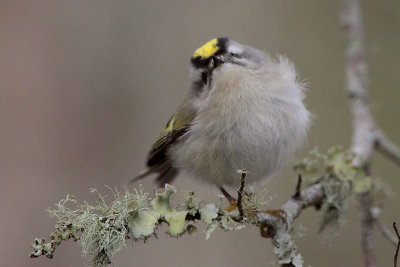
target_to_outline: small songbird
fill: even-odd
[[[228,38],[215,38],[198,48],[191,57],[189,90],[186,98],[168,122],[150,150],[147,160],[147,169],[131,180],[132,183],[151,174],[158,173],[157,181],[160,186],[170,182],[180,173],[219,187],[223,191],[223,186],[238,187],[241,179],[236,170],[243,169],[250,171],[245,180],[250,183],[267,179],[289,162],[294,153],[304,143],[310,124],[310,114],[303,103],[305,87],[298,81],[294,65],[286,57],[280,56],[276,59],[261,51],[239,43]]]

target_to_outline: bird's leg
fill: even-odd
[[[269,214],[276,217],[281,220],[284,224],[288,224],[287,223],[286,219],[287,215],[285,211],[281,209],[271,209],[269,210],[261,210],[263,211],[258,210],[250,211],[247,215],[250,217],[254,217],[259,212]],[[224,209],[224,211],[229,212],[234,211],[237,207],[237,200],[233,197],[221,186],[219,188],[221,192],[227,199],[230,205],[230,206]]]
[[[286,219],[287,215],[285,211],[281,209],[271,209],[269,210],[261,210],[263,211],[257,210],[251,211],[246,215],[250,217],[250,218],[255,216],[259,212],[269,214],[276,217],[282,221],[283,223],[287,225],[287,223]],[[227,199],[230,205],[230,206],[224,209],[224,211],[229,212],[231,212],[237,208],[237,200],[233,197],[221,186],[219,188],[221,192]]]
[[[221,186],[219,188],[221,192],[227,199],[230,205],[230,206],[224,209],[225,211],[230,212],[236,209],[237,207],[237,200],[233,197]]]

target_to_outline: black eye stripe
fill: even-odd
[[[242,57],[238,54],[231,52],[229,52],[229,55],[232,57],[239,58]]]
[[[208,76],[206,72],[202,72],[201,75],[201,79],[204,84],[208,83],[207,82]]]

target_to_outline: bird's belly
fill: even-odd
[[[172,154],[175,162],[179,168],[197,179],[218,185],[238,186],[240,181],[240,176],[236,171],[240,169],[245,169],[250,172],[247,177],[247,181],[251,183],[256,181],[261,178],[271,176],[281,166],[282,156],[279,144],[284,143],[284,136],[277,136],[276,129],[270,127],[269,123],[261,119],[253,121],[235,120],[224,120],[219,118],[218,123],[213,123],[203,124],[199,122],[193,126],[182,141],[173,149]]]

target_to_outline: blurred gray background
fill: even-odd
[[[96,200],[88,188],[95,187],[108,194],[103,185],[121,186],[143,168],[148,149],[176,107],[185,96],[188,83],[188,63],[193,50],[214,37],[225,36],[274,54],[285,54],[297,65],[301,81],[308,82],[307,106],[316,115],[307,146],[295,158],[300,158],[316,145],[323,151],[335,144],[350,145],[351,124],[343,87],[344,83],[343,41],[338,22],[336,1],[281,1],[277,0],[251,1],[111,1],[107,0],[59,1],[2,1],[0,11],[0,238],[0,266],[83,266],[87,260],[81,257],[80,247],[71,241],[60,246],[52,260],[44,258],[29,259],[30,245],[35,237],[48,237],[55,223],[44,210],[70,193],[82,200]],[[113,259],[118,266],[274,266],[275,259],[270,241],[260,237],[257,228],[248,228],[238,232],[215,232],[207,242],[201,229],[194,237],[170,238],[164,234],[165,227],[160,230],[160,238],[130,245]],[[396,143],[400,144],[400,74],[400,4],[398,0],[376,1],[362,1],[369,58],[370,88],[374,112],[379,123]],[[346,215],[347,222],[330,243],[325,243],[317,232],[321,215],[311,209],[306,210],[296,222],[307,228],[307,236],[296,240],[307,264],[314,266],[361,266],[359,214],[354,203]],[[399,206],[399,169],[376,154],[373,166],[374,174],[386,183],[396,195],[386,202],[382,221],[390,226],[393,220],[400,223]],[[288,166],[286,171],[268,184],[269,195],[274,196],[271,207],[279,207],[294,191],[296,173]],[[180,176],[174,185],[181,190],[194,190],[204,199],[217,199],[218,189],[205,188],[193,181]],[[391,266],[394,249],[380,234],[376,234],[379,266]],[[154,192],[152,179],[144,182],[145,190]]]

